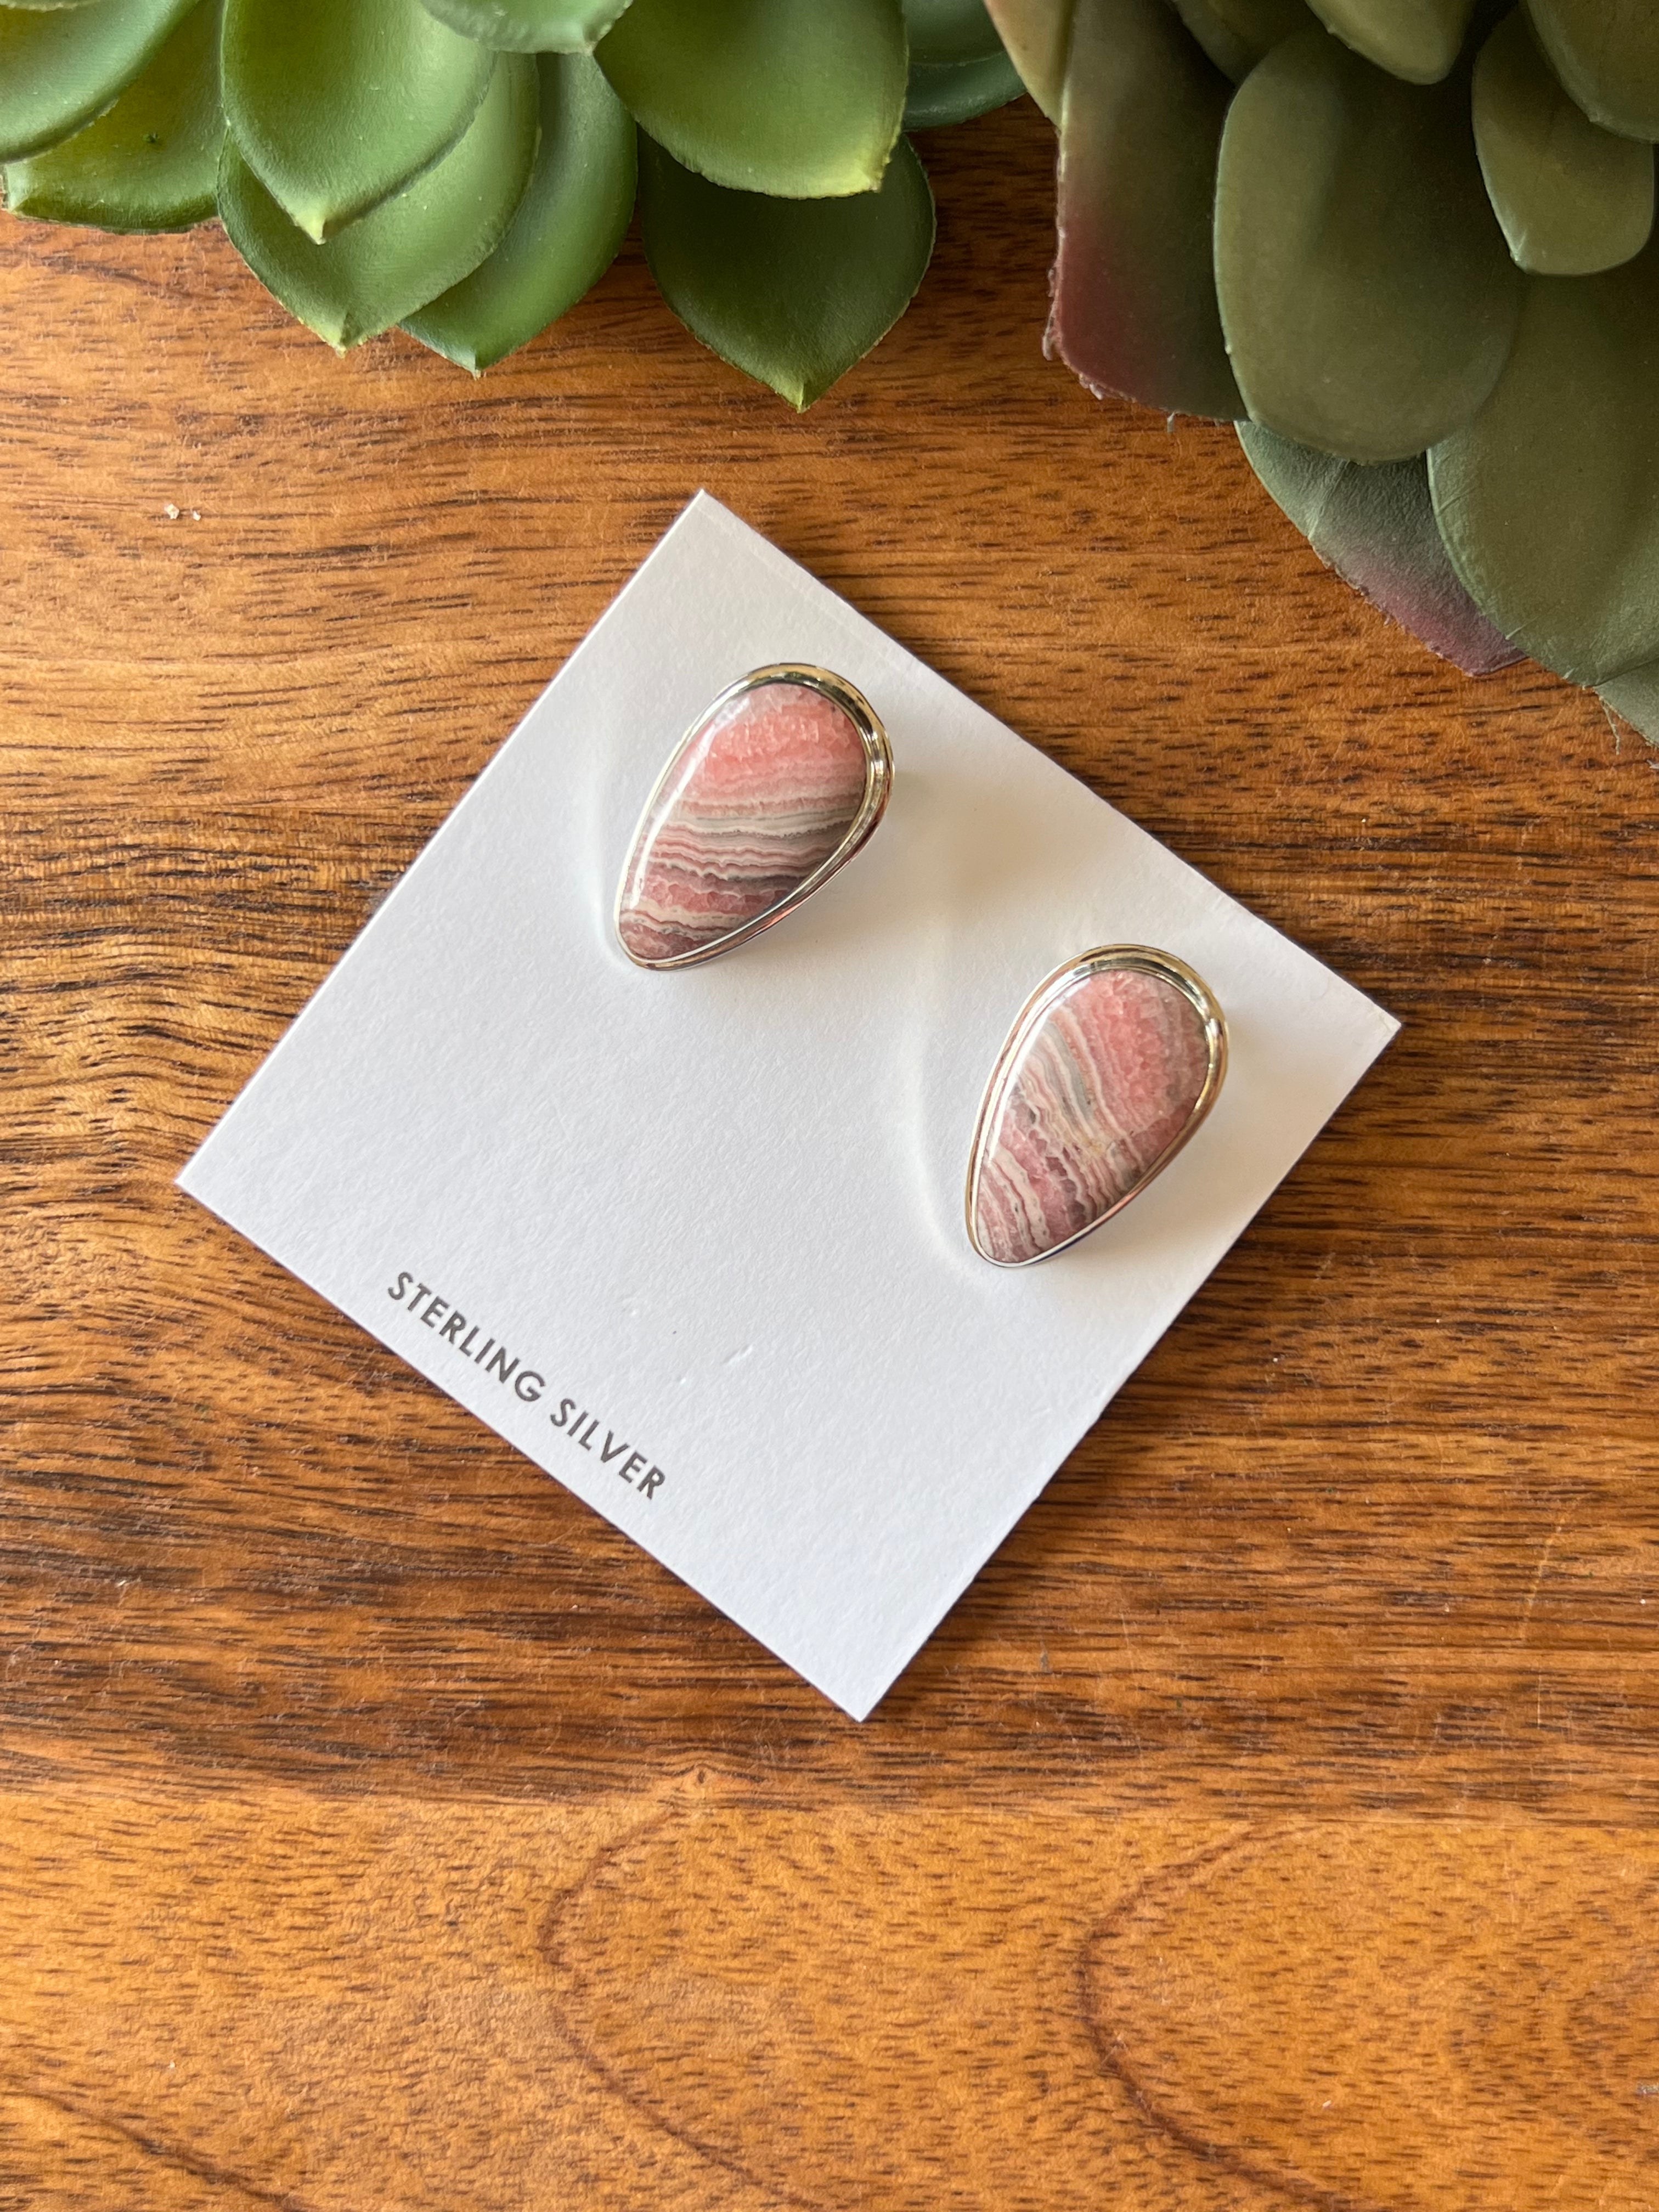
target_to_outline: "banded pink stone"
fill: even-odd
[[[1077,981],[1056,993],[998,1071],[978,1138],[970,1200],[972,1241],[983,1256],[1003,1267],[1025,1265],[1073,1241],[1127,1201],[1152,1176],[1193,1124],[1210,1083],[1212,1042],[1204,1018],[1188,994],[1162,976],[1129,965],[1094,969],[1081,965]]]
[[[726,939],[784,902],[837,853],[861,811],[871,772],[866,743],[850,713],[812,684],[780,678],[761,682],[713,709],[684,740],[640,826],[625,870],[616,915],[623,948],[639,963],[659,965],[713,951]]]

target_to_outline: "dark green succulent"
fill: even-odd
[[[962,120],[1018,95],[1021,85],[980,0],[12,0],[0,3],[0,155],[6,204],[17,215],[129,231],[180,229],[216,215],[249,266],[295,315],[341,349],[397,325],[476,374],[526,342],[575,302],[615,257],[639,198],[646,253],[665,298],[698,337],[801,407],[809,404],[883,336],[915,294],[933,248],[933,198],[905,131]]]
[[[1659,138],[1659,0],[988,0],[1010,52],[1060,135],[1059,236],[1049,343],[1087,384],[1161,409],[1233,420],[1257,475],[1328,562],[1426,641],[1474,673],[1532,654],[1659,739],[1659,240],[1654,238],[1656,138]]]

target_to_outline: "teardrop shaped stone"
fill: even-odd
[[[865,742],[850,714],[813,685],[780,678],[757,684],[709,714],[687,737],[638,831],[623,876],[616,924],[624,949],[641,963],[655,964],[716,949],[721,941],[784,901],[837,851],[860,811],[870,773]]]
[[[1056,998],[1027,1036],[1002,1083],[1000,1106],[981,1130],[972,1226],[975,1244],[986,1258],[1010,1267],[1034,1261],[1078,1237],[1121,1204],[1146,1182],[1191,1122],[1208,1080],[1212,1052],[1205,1023],[1190,999],[1174,984],[1139,969],[1122,968],[1085,972]]]

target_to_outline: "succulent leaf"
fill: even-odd
[[[1482,675],[1514,663],[1522,656],[1481,613],[1456,577],[1435,522],[1425,457],[1376,465],[1354,463],[1298,445],[1248,421],[1237,426],[1246,455],[1261,483],[1324,562],[1363,596],[1433,650],[1471,675]]]
[[[876,190],[899,133],[906,97],[907,49],[900,0],[635,0],[596,51],[600,64],[641,127],[682,165],[726,187],[791,198],[834,197]]]
[[[1430,482],[1441,532],[1462,580],[1490,618],[1526,651],[1565,678],[1598,686],[1659,660],[1659,430],[1653,400],[1659,386],[1659,239],[1634,260],[1594,277],[1530,279],[1512,354],[1499,382],[1473,422],[1430,452]]]
[[[1211,246],[1216,164],[1229,88],[1163,0],[1077,0],[1062,107],[1059,184],[1059,246],[1054,276],[1049,344],[1094,392],[1109,391],[1163,410],[1230,419],[1244,411],[1225,350],[1217,304]]]
[[[493,82],[494,55],[438,21],[416,0],[227,0],[222,42],[222,94],[228,124],[244,161],[295,224],[315,242],[327,239],[398,192],[453,149],[475,118]]]
[[[1612,711],[1636,727],[1650,743],[1659,746],[1659,662],[1605,682],[1598,689],[1600,697]]]
[[[1476,64],[1473,82],[1473,112],[1477,147],[1490,197],[1516,264],[1529,271],[1558,276],[1589,275],[1618,265],[1640,251],[1652,230],[1655,209],[1654,152],[1650,144],[1612,134],[1589,121],[1558,82],[1518,7],[1489,37]]]
[[[907,131],[965,123],[1022,96],[1024,88],[1009,58],[1000,48],[996,57],[953,66],[911,63],[903,123]]]
[[[933,240],[933,202],[925,173],[908,140],[900,139],[878,192],[833,198],[796,200],[729,191],[681,167],[662,149],[642,137],[641,147],[641,210],[643,241],[653,274],[669,306],[703,343],[803,410],[875,345],[905,309],[926,271]]]
[[[471,40],[493,49],[524,52],[589,52],[620,17],[629,0],[422,0],[430,13]]]
[[[1558,77],[1576,103],[1592,121],[1610,131],[1651,142],[1659,139],[1659,9],[1651,0],[1526,0],[1531,21]]]
[[[1310,18],[1305,0],[1172,0],[1180,16],[1210,58],[1231,79],[1237,82],[1281,40],[1310,25]]]
[[[501,243],[525,191],[538,149],[539,93],[537,65],[531,57],[504,53],[495,58],[486,99],[456,145],[406,189],[323,243],[314,241],[295,226],[226,137],[220,179],[220,210],[226,230],[255,274],[296,317],[341,351],[401,321],[459,283]]]
[[[1431,85],[1446,77],[1455,64],[1474,12],[1475,0],[1309,0],[1309,3],[1330,31],[1363,57],[1402,81]]]
[[[1315,27],[1281,44],[1261,63],[1235,95],[1222,139],[1214,247],[1221,313],[1235,373],[1252,418],[1285,436],[1358,461],[1408,459],[1469,420],[1497,382],[1513,337],[1522,285],[1482,185],[1463,88],[1413,87],[1380,71]]]
[[[92,4],[52,9],[0,6],[0,161],[8,162],[39,153],[77,131],[107,109],[154,58],[194,4],[196,0],[92,0]]]
[[[125,232],[177,230],[204,221],[213,214],[223,125],[218,86],[220,0],[200,0],[143,71],[100,118],[41,154],[7,165],[3,173],[6,204],[16,214]]]
[[[902,0],[909,54],[909,76],[903,122],[906,131],[963,123],[1019,96],[1024,88],[981,0]]]
[[[495,250],[459,283],[405,319],[405,327],[420,341],[477,375],[539,333],[580,300],[614,260],[632,217],[636,185],[635,126],[597,65],[586,56],[549,53],[539,58],[540,140],[535,167],[511,224]]]
[[[961,65],[989,59],[1003,51],[1001,41],[982,0],[901,0],[911,63],[935,66]]]
[[[1027,91],[1045,115],[1059,126],[1066,70],[1071,37],[1074,0],[986,0],[987,9]]]

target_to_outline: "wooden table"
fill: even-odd
[[[567,324],[477,386],[399,337],[337,362],[260,293],[216,232],[142,244],[3,225],[3,533],[5,1380],[0,2205],[94,2212],[496,2212],[496,2208],[1179,2212],[1570,2212],[1659,2206],[1658,1201],[1654,1192],[1656,779],[1644,744],[1534,667],[1471,684],[1345,592],[1258,491],[1229,433],[1096,403],[1042,353],[1050,142],[1027,106],[933,143],[941,244],[921,301],[882,350],[802,422],[696,348],[656,300],[635,248]],[[849,1723],[614,1531],[173,1188],[172,1176],[527,705],[700,483],[1139,821],[1404,1017],[1404,1034],[866,1726]]]

